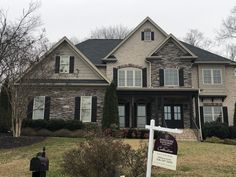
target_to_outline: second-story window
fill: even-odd
[[[221,69],[203,69],[203,83],[206,84],[221,84],[222,82],[222,78]]]
[[[61,56],[56,56],[55,67],[55,73],[74,73],[74,56],[71,56],[63,55]]]
[[[118,86],[121,87],[142,87],[142,70],[137,68],[123,68],[118,70]]]
[[[151,29],[146,29],[142,32],[141,33],[141,40],[144,41],[153,41],[154,39],[154,33],[155,32],[151,31]]]
[[[69,60],[69,56],[61,56],[60,61],[60,67],[59,72],[62,73],[69,73],[69,66],[70,64]]]
[[[164,85],[167,86],[179,86],[179,73],[178,71],[180,70],[172,68],[166,68],[168,69],[164,69]]]

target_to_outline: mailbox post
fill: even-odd
[[[44,147],[42,152],[37,153],[36,157],[33,157],[30,162],[30,171],[32,171],[32,177],[46,177],[46,171],[48,171],[49,167],[49,161],[47,157],[46,156],[45,147]]]

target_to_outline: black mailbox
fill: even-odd
[[[45,155],[45,146],[43,149],[43,152],[38,153],[36,156],[37,157],[33,157],[30,162],[30,171],[34,172],[32,173],[32,177],[46,177],[46,171],[50,170],[49,169],[49,161],[47,157]]]

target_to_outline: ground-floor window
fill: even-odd
[[[83,122],[91,122],[92,110],[92,97],[90,96],[81,96],[80,112],[81,112],[80,116],[80,120]]]
[[[204,122],[210,122],[215,121],[219,119],[220,119],[221,123],[222,121],[222,107],[220,106],[204,106],[203,109]]]
[[[37,96],[34,98],[33,109],[33,114],[32,118],[33,120],[40,119],[44,119],[45,103],[45,96]]]
[[[173,105],[175,106],[164,106],[164,119],[167,120],[181,120],[181,106]]]
[[[124,128],[125,126],[125,105],[120,105],[118,106],[119,120],[119,124],[120,128]]]
[[[146,119],[146,106],[144,105],[138,105],[137,108],[137,128],[145,128],[146,122],[147,124]]]

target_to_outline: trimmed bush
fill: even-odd
[[[51,131],[47,129],[41,129],[36,132],[36,136],[41,136],[45,137],[52,136],[52,131]]]
[[[32,128],[26,127],[27,128],[23,128],[21,134],[21,135],[26,136],[36,136],[37,134],[36,130]]]
[[[23,128],[28,127],[35,129],[47,129],[51,131],[56,131],[62,129],[75,130],[84,128],[83,127],[83,125],[81,121],[77,120],[66,120],[66,121],[62,119],[58,119],[42,120],[26,120],[26,118],[23,122],[22,126]]]
[[[209,122],[205,123],[202,130],[203,134],[203,138],[206,139],[207,137],[211,137],[214,136],[222,139],[227,138],[231,137],[230,136],[230,132],[228,126],[226,124],[218,122],[219,121],[215,121],[213,122]]]
[[[52,136],[59,137],[71,137],[72,133],[73,132],[67,129],[61,129],[59,130],[58,130],[52,133]]]
[[[214,143],[222,143],[225,141],[217,137],[213,136],[211,137],[206,138],[205,142]]]
[[[234,126],[230,126],[232,127],[229,127],[230,134],[230,138],[236,138],[236,127]]]

